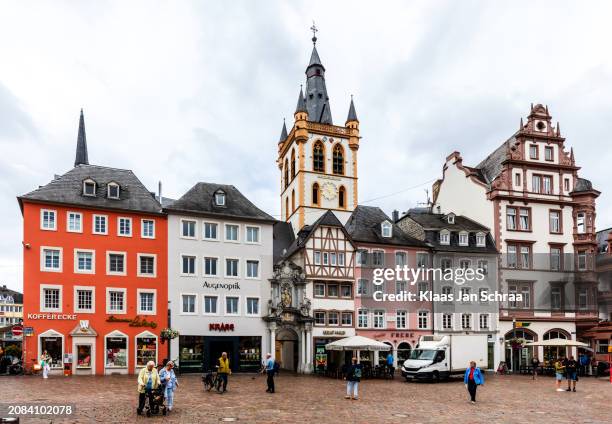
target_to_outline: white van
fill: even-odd
[[[487,365],[488,343],[486,334],[478,335],[433,335],[421,336],[417,347],[411,351],[408,359],[404,361],[401,371],[407,381],[418,379],[440,380],[456,375],[463,375],[468,367],[470,361],[475,361],[478,367],[485,370]]]

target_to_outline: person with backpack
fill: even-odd
[[[352,357],[352,363],[348,370],[346,378],[347,382],[347,387],[345,399],[349,399],[358,400],[358,388],[359,384],[362,374],[362,365],[357,363],[357,357]]]
[[[274,376],[276,372],[276,361],[272,357],[271,353],[267,353],[265,362],[264,371],[267,376],[267,387],[266,392],[271,393],[275,393]]]

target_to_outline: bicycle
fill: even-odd
[[[217,370],[213,371],[209,369],[202,377],[203,384],[206,391],[211,391],[214,387],[218,391],[220,391],[222,381],[219,375]],[[214,368],[218,369],[218,365]]]

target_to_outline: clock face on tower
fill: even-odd
[[[338,189],[336,185],[330,182],[326,182],[322,184],[321,188],[321,192],[324,198],[328,200],[333,200],[337,195]]]

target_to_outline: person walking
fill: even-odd
[[[52,358],[51,357],[46,350],[44,350],[40,358],[40,363],[43,373],[43,378],[47,380],[50,369],[50,366],[52,362]]]
[[[564,371],[565,373],[565,368],[563,364],[563,357],[559,357],[554,363],[555,374],[556,384],[556,391],[560,392],[564,391],[561,387],[561,383],[563,379]]]
[[[218,361],[219,365],[218,366],[218,375],[222,382],[222,387],[217,387],[217,392],[223,393],[227,391],[228,377],[231,373],[230,362],[226,352],[223,352],[221,356]]]
[[[539,361],[537,357],[538,356],[534,356],[531,361],[532,371],[532,380],[537,380],[537,372],[539,365]]]
[[[394,360],[393,355],[390,351],[387,355],[386,360],[388,370],[391,378],[394,378]]]
[[[470,395],[470,400],[473,405],[476,401],[476,393],[478,385],[484,385],[484,378],[480,369],[476,365],[476,361],[470,361],[470,367],[466,371],[464,375],[464,384]]]
[[[146,366],[139,372],[138,381],[139,402],[137,411],[138,415],[141,415],[145,406],[147,396],[149,400],[149,406],[151,406],[153,402],[153,391],[159,387],[160,383],[160,379],[154,361],[149,361]]]
[[[589,363],[589,356],[585,353],[581,353],[579,356],[580,374],[578,375],[582,376],[586,376],[587,374],[588,367]]]
[[[272,357],[271,353],[267,353],[266,358],[264,365],[264,372],[267,376],[267,387],[266,392],[271,393],[275,393],[274,373],[276,372],[275,367],[275,361]]]
[[[347,382],[347,387],[345,399],[349,399],[358,400],[358,388],[359,384],[362,374],[362,365],[357,363],[357,357],[352,357],[352,363],[348,369],[346,378]]]
[[[178,381],[175,374],[174,369],[173,371],[174,365],[173,361],[168,361],[165,366],[160,372],[159,375],[161,383],[164,387],[164,396],[166,399],[166,405],[169,411],[173,410],[174,398],[174,393],[178,385]]]
[[[577,362],[575,361],[573,356],[570,356],[568,360],[567,358],[564,363],[566,375],[567,383],[568,387],[567,387],[566,391],[571,391],[576,392],[577,370]]]

